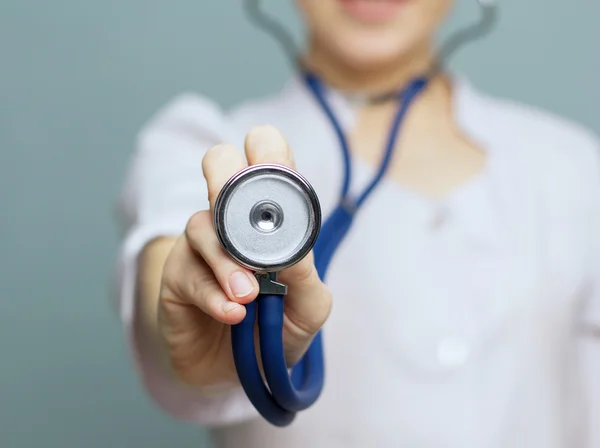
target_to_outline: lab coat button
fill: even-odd
[[[468,344],[460,338],[447,337],[440,341],[437,348],[437,359],[441,366],[448,369],[455,369],[464,365],[468,359],[470,350]]]
[[[435,211],[432,218],[430,226],[432,230],[437,231],[441,229],[445,225],[449,218],[450,211],[447,207],[443,206]]]

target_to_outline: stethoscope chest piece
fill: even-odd
[[[317,335],[301,361],[293,368],[290,376],[283,348],[284,303],[287,286],[276,281],[278,272],[297,263],[307,255],[316,243],[321,227],[321,210],[316,193],[307,180],[292,169],[276,164],[262,164],[249,167],[237,173],[223,187],[216,200],[213,212],[215,232],[222,247],[239,264],[255,272],[259,285],[259,297],[246,305],[246,315],[241,322],[231,327],[232,354],[240,382],[249,399],[262,416],[274,425],[285,426],[292,422],[297,412],[307,408],[318,398],[323,386],[323,359],[320,339]],[[257,360],[255,342],[256,329],[258,328],[262,373]]]
[[[258,272],[276,272],[293,265],[305,257],[314,245],[319,234],[321,223],[321,212],[319,202],[315,191],[306,179],[293,170],[280,165],[270,164],[260,164],[251,166],[239,172],[226,183],[217,198],[214,210],[214,226],[219,241],[226,252],[241,265]]]

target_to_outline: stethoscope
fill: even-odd
[[[382,161],[373,179],[358,196],[350,195],[352,166],[348,141],[327,99],[327,88],[315,74],[301,69],[304,82],[335,131],[343,157],[344,175],[338,204],[323,223],[318,197],[310,183],[294,170],[274,164],[254,165],[236,174],[222,188],[214,206],[214,224],[218,239],[226,252],[241,265],[254,271],[260,287],[259,298],[246,306],[246,316],[242,322],[231,327],[233,357],[242,388],[260,415],[272,424],[281,427],[289,425],[299,412],[312,406],[320,396],[324,383],[324,361],[321,331],[317,333],[303,358],[290,370],[286,364],[282,336],[284,321],[284,298],[288,288],[277,281],[277,272],[295,264],[313,250],[316,269],[323,282],[333,256],[350,229],[354,218],[385,176],[393,154],[397,138],[407,111],[441,69],[439,62],[428,73],[414,79],[402,90],[373,98],[361,99],[371,103],[392,100],[399,102],[391,125]],[[488,33],[496,18],[495,1],[478,0],[482,11],[481,21],[457,33],[441,48],[439,61],[443,61],[459,47]],[[297,53],[291,38],[284,28],[261,11],[257,0],[245,0],[246,11],[253,22],[275,37],[294,61]],[[255,334],[257,324],[262,373],[256,355]]]

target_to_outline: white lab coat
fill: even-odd
[[[286,429],[274,429],[260,419],[240,389],[224,396],[203,396],[174,382],[132,338],[137,254],[155,236],[180,234],[192,213],[207,208],[206,189],[201,170],[202,153],[217,142],[230,142],[243,149],[244,134],[254,125],[274,124],[286,135],[295,153],[298,169],[315,186],[326,217],[337,201],[342,179],[341,153],[335,135],[317,104],[298,78],[293,78],[279,94],[225,111],[206,98],[192,94],[183,95],[161,110],[142,131],[126,180],[121,203],[126,228],[119,259],[119,310],[143,384],[159,406],[174,416],[211,427],[217,447],[272,448],[425,447],[448,448],[555,448],[600,447],[593,425],[600,425],[600,414],[593,410],[600,405],[600,344],[580,334],[584,324],[600,325],[600,146],[597,139],[582,127],[530,107],[485,95],[460,76],[454,79],[455,118],[462,130],[488,152],[485,171],[440,201],[430,201],[387,178],[360,212],[353,229],[335,257],[327,278],[335,303],[330,321],[325,325],[326,385],[321,399]],[[355,110],[338,94],[330,91],[329,99],[346,130],[353,125]],[[356,158],[353,189],[362,187],[374,170]]]

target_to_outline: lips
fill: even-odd
[[[384,22],[393,18],[407,1],[408,0],[338,0],[346,13],[354,19],[358,21],[370,23]]]

